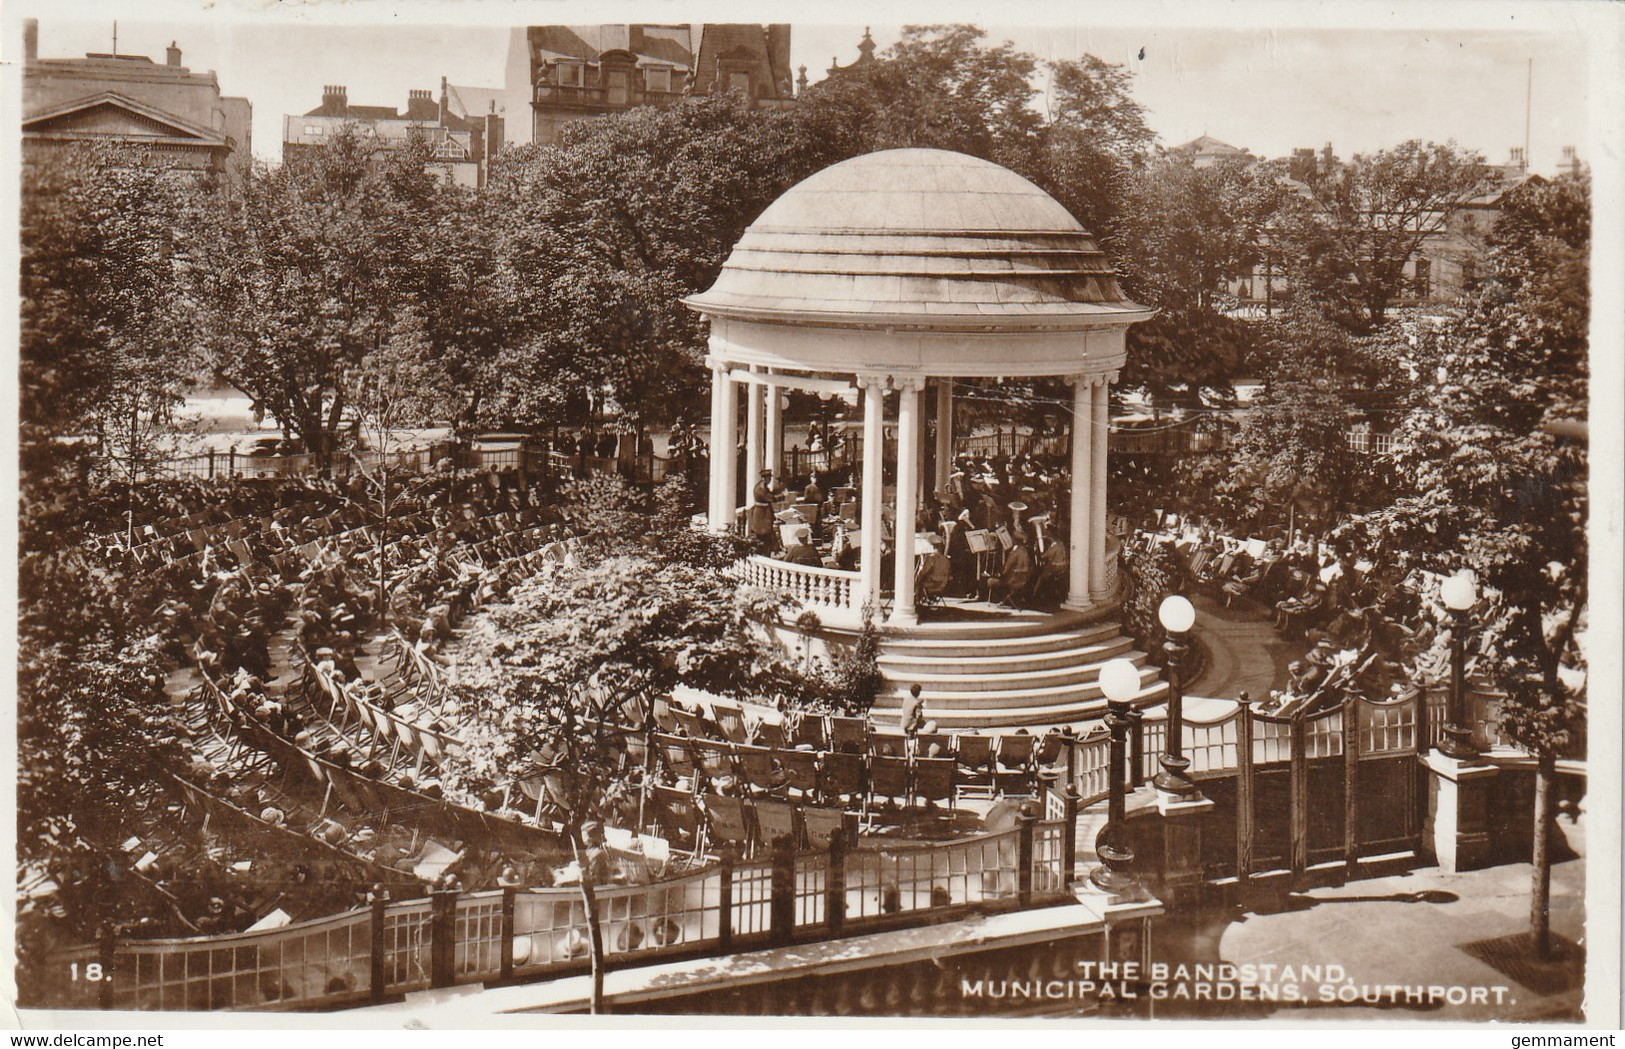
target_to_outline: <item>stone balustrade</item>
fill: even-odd
[[[861,608],[857,603],[859,572],[797,564],[760,555],[753,555],[736,563],[735,576],[741,583],[789,595],[830,626],[861,626]]]

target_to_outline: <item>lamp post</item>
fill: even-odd
[[[1140,691],[1140,669],[1128,659],[1114,659],[1103,665],[1099,677],[1100,686],[1109,703],[1105,723],[1110,733],[1108,819],[1096,837],[1096,852],[1101,862],[1090,874],[1090,882],[1103,891],[1120,895],[1135,884],[1129,871],[1134,859],[1134,851],[1128,841],[1126,820],[1125,781],[1125,749],[1131,701]]]
[[[1200,796],[1195,784],[1188,775],[1189,760],[1183,754],[1183,724],[1181,670],[1188,648],[1185,638],[1195,621],[1195,611],[1188,599],[1178,595],[1170,595],[1159,605],[1158,618],[1169,635],[1164,647],[1168,680],[1168,719],[1164,753],[1160,761],[1161,770],[1152,782],[1158,790],[1181,799],[1194,799]]]
[[[1472,729],[1467,719],[1465,704],[1464,643],[1469,611],[1478,603],[1478,595],[1472,574],[1469,570],[1463,570],[1443,581],[1440,596],[1451,617],[1451,659],[1447,719],[1439,749],[1444,755],[1458,761],[1471,762],[1478,758],[1479,750],[1472,738]]]

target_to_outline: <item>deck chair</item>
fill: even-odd
[[[658,825],[671,837],[696,851],[702,850],[704,846],[704,824],[693,795],[684,789],[662,785],[652,785],[651,798]]]
[[[754,745],[778,749],[785,749],[789,746],[783,723],[765,720],[757,723],[753,740]]]
[[[962,733],[955,738],[955,756],[960,792],[966,795],[990,797],[993,789],[992,764],[992,737]]]
[[[870,738],[870,751],[875,756],[898,757],[906,757],[908,753],[908,738],[901,733],[887,732],[873,732]]]
[[[1065,742],[1065,737],[1059,732],[1052,731],[1045,734],[1037,744],[1031,764],[1034,769],[1039,770],[1055,766],[1062,755]]]
[[[463,858],[463,854],[455,851],[431,838],[425,840],[418,854],[410,860],[413,874],[424,881],[432,881],[440,877],[459,863]]]
[[[715,741],[691,739],[687,741],[689,750],[701,772],[719,786],[726,786],[739,780],[739,773],[731,749],[728,744]]]
[[[758,841],[763,848],[772,848],[779,840],[787,840],[793,843],[797,842],[796,825],[796,807],[788,802],[765,800],[756,800],[754,804]]]
[[[1032,778],[1032,761],[1036,738],[1027,733],[1012,733],[999,736],[995,756],[995,763],[993,771],[995,788],[1001,792],[1027,793],[1030,789]]]
[[[937,758],[915,758],[913,770],[913,797],[918,801],[946,803],[951,807],[955,799],[955,762],[953,758],[941,757]]]
[[[659,754],[668,771],[681,779],[691,781],[696,772],[695,763],[684,738],[675,735],[657,734],[655,738]]]
[[[794,746],[809,745],[817,752],[829,749],[828,736],[825,723],[825,719],[822,715],[806,714],[801,717],[790,734],[790,743]]]
[[[754,790],[770,793],[782,791],[787,783],[787,776],[776,767],[774,760],[775,752],[769,748],[739,744],[734,747],[734,755],[746,779]]]
[[[705,795],[702,802],[711,842],[731,842],[748,849],[753,838],[746,808],[742,799],[713,793]]]
[[[708,739],[717,738],[710,724],[698,714],[679,707],[671,707],[671,713],[682,732],[694,739]]]
[[[778,750],[774,755],[784,778],[784,785],[804,797],[808,796],[818,789],[819,783],[818,755],[814,752],[802,750]]]
[[[845,811],[837,808],[803,806],[800,810],[803,828],[808,843],[811,848],[823,851],[828,850],[834,837],[845,834]]]
[[[849,804],[849,799],[861,797],[865,792],[864,757],[860,754],[831,751],[820,755],[818,791],[821,799],[826,805],[836,803]]]
[[[739,744],[747,743],[748,739],[742,710],[738,707],[714,703],[712,707],[715,723],[720,733],[713,734],[734,743]]]
[[[954,735],[946,733],[917,734],[914,739],[914,754],[915,758],[952,758],[954,751]]]
[[[829,717],[829,744],[833,750],[849,753],[861,753],[868,749],[869,724],[866,718],[859,717],[846,717],[833,715]]]
[[[877,754],[871,758],[869,765],[869,794],[871,798],[884,797],[890,799],[907,798],[909,793],[909,776],[910,766],[907,757],[896,757]]]
[[[619,882],[636,885],[648,884],[656,878],[657,868],[644,852],[642,838],[624,829],[605,827],[604,831],[606,848]]]

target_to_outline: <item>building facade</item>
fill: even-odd
[[[38,24],[30,19],[24,25],[24,64],[22,80],[24,161],[35,164],[57,150],[107,142],[136,146],[160,165],[204,177],[233,176],[251,160],[251,105],[247,99],[222,95],[215,71],[195,72],[183,64],[181,48],[172,42],[161,64],[146,56],[91,52],[82,58],[40,59],[38,52]]]
[[[788,105],[794,102],[795,90],[790,63],[790,26],[734,24],[681,25],[530,26],[526,31],[532,95],[532,141],[544,145],[558,143],[564,124],[646,105],[666,106],[688,96],[735,90],[761,108]]]
[[[452,88],[443,76],[438,100],[429,90],[411,90],[405,111],[383,106],[352,105],[344,85],[325,85],[321,105],[305,114],[284,116],[283,156],[288,159],[308,150],[319,148],[346,127],[351,127],[371,145],[376,155],[400,149],[419,141],[427,141],[434,154],[428,167],[449,183],[474,188],[483,184],[487,160],[502,147],[505,122],[490,99],[484,114],[460,115],[452,100]]]

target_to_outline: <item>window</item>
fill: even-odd
[[[1476,259],[1466,258],[1461,262],[1462,280],[1465,289],[1471,290],[1477,284],[1476,265]]]
[[[608,102],[613,105],[625,105],[628,101],[629,76],[627,71],[623,69],[609,71],[607,76]]]
[[[1431,292],[1431,260],[1424,258],[1418,258],[1415,264],[1414,286],[1417,299],[1427,299]]]
[[[749,98],[751,93],[750,74],[745,72],[730,72],[728,76],[728,90],[742,93]]]
[[[671,91],[671,69],[649,69],[645,71],[646,91],[664,93]]]
[[[559,62],[555,69],[555,80],[559,86],[580,87],[582,83],[582,76],[583,68],[580,63]]]

